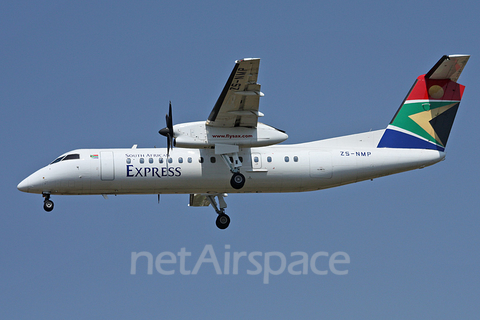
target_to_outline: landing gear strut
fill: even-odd
[[[227,207],[226,203],[223,198],[223,195],[219,194],[220,195],[217,195],[219,201],[220,207],[219,209],[215,200],[215,196],[211,195],[207,196],[210,202],[210,203],[215,210],[218,215],[216,221],[216,226],[220,229],[225,229],[229,226],[230,222],[230,217],[226,214],[225,213],[225,208]]]
[[[45,198],[43,207],[45,211],[49,212],[53,210],[54,206],[53,200],[52,202],[50,199],[50,194],[48,193],[43,193],[43,197]]]

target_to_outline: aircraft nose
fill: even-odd
[[[37,193],[41,192],[43,187],[45,183],[45,178],[39,176],[38,171],[37,171],[20,182],[17,186],[18,191],[33,193]]]
[[[29,179],[27,178],[23,180],[17,185],[17,189],[20,191],[24,192],[28,192],[29,188],[30,188],[29,184],[27,180]]]

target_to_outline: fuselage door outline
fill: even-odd
[[[101,173],[101,180],[104,181],[112,181],[115,179],[114,164],[114,159],[113,152],[109,151],[107,152],[101,152],[100,155],[100,159],[101,165],[100,163]]]

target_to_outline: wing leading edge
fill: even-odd
[[[256,58],[248,58],[250,59],[237,60],[234,68],[213,109],[210,114],[206,123],[208,126],[219,127],[240,127],[257,128],[258,117],[263,116],[259,109],[259,98],[264,95],[260,92],[261,85],[257,83],[258,74],[260,59]]]

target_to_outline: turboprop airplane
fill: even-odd
[[[171,103],[166,118],[166,127],[158,132],[167,137],[167,148],[148,148],[110,149],[78,149],[63,154],[19,183],[17,187],[20,191],[41,194],[44,198],[44,210],[51,211],[54,206],[50,195],[102,195],[106,198],[109,194],[189,194],[189,206],[212,206],[217,214],[216,224],[219,229],[228,228],[231,218],[225,213],[227,193],[298,192],[325,189],[429,166],[444,159],[447,141],[464,89],[457,81],[470,55],[445,55],[425,74],[418,77],[390,123],[385,129],[292,145],[278,144],[289,138],[285,132],[259,122],[258,118],[264,116],[259,110],[259,100],[263,95],[257,82],[260,59],[248,59],[238,60],[207,120],[173,125]]]

